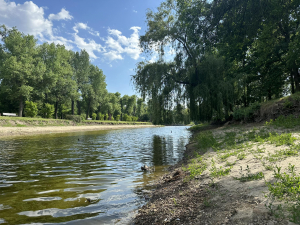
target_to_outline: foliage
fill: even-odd
[[[104,120],[105,115],[101,113],[98,113],[98,119],[100,120]]]
[[[53,114],[54,114],[54,110],[55,110],[53,105],[52,105],[48,103],[44,104],[41,110],[40,110],[43,117],[46,118],[52,118]]]
[[[115,117],[115,121],[119,121],[120,119],[120,115],[118,115]]]
[[[281,171],[281,167],[276,166],[276,168],[274,171],[274,177],[276,181],[272,183],[267,181],[268,188],[270,192],[267,196],[271,201],[278,200],[285,202],[288,213],[288,217],[290,221],[295,223],[300,224],[300,177],[294,172],[296,166],[289,164],[287,174],[286,172],[282,173]],[[283,216],[284,218],[284,213],[280,212],[284,209],[281,204],[275,208],[271,203],[267,206],[273,214]]]
[[[292,128],[300,125],[300,117],[296,117],[293,115],[285,116],[287,117],[280,115],[277,119],[273,120],[272,119],[268,122],[266,122],[266,125],[269,126],[281,127],[288,128]]]
[[[191,162],[189,163],[187,168],[183,167],[183,171],[190,171],[190,177],[191,179],[195,178],[195,177],[200,175],[206,170],[207,166],[207,165],[204,161],[203,157],[199,155],[197,155],[197,157],[191,160]]]
[[[38,113],[38,109],[37,104],[31,101],[26,101],[25,103],[25,107],[24,112],[25,110],[25,115],[28,117],[36,117]]]
[[[71,120],[76,123],[81,123],[82,121],[82,116],[78,115],[68,115],[67,114],[66,119]]]
[[[200,132],[195,138],[195,139],[197,143],[198,148],[202,150],[207,150],[208,148],[217,147],[219,145],[217,140],[214,137],[211,131],[207,131],[203,132]]]
[[[96,112],[95,114],[94,112],[92,115],[92,120],[96,120],[97,116]]]
[[[233,118],[238,121],[242,120],[251,121],[254,119],[255,113],[260,109],[260,105],[257,101],[256,103],[252,104],[248,107],[238,109],[233,112]]]

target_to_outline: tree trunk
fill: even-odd
[[[299,77],[298,68],[295,66],[292,71],[295,83],[296,89],[295,91],[298,92],[300,91],[300,87],[299,82],[300,81]]]
[[[19,107],[19,111],[18,116],[21,117],[22,117],[23,107],[24,109],[24,104],[23,97],[20,97]]]
[[[79,99],[77,102],[78,114],[79,115],[81,115],[81,107]]]
[[[72,114],[73,116],[74,114],[74,100],[72,100],[71,108]]]
[[[55,104],[55,119],[58,119],[58,101],[56,101]]]
[[[90,101],[87,106],[87,110],[86,119],[89,118],[90,105]]]
[[[291,70],[290,76],[291,86],[291,91],[293,95],[295,93],[295,89],[294,82],[293,72]]]

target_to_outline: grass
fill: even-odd
[[[80,123],[76,123],[70,120],[58,119],[50,119],[40,118],[20,117],[12,117],[0,116],[0,120],[4,121],[3,127],[11,127],[18,126],[16,127],[29,126],[60,126],[71,125],[75,124],[79,126],[82,125],[88,125],[92,124],[107,125],[107,124],[114,125],[118,124],[139,125],[152,125],[152,123],[148,122],[125,121],[108,121],[90,120],[86,120]],[[21,124],[13,125],[9,122],[18,123],[18,121],[22,121],[20,122],[26,123],[26,125]]]
[[[274,174],[275,182],[271,183],[272,182],[266,182],[269,192],[269,194],[265,196],[272,201],[267,206],[273,215],[277,217],[284,217],[288,218],[292,222],[300,225],[300,174],[297,175],[294,170],[296,166],[289,164],[288,168],[288,172],[281,173],[282,168],[277,166],[274,170]],[[277,200],[285,202],[276,206],[273,206],[273,202]]]
[[[230,172],[232,168],[232,166],[228,167],[230,168],[222,169],[222,166],[221,166],[218,168],[216,167],[215,162],[212,158],[211,162],[212,160],[212,166],[210,170],[211,174],[210,172],[210,176],[214,178],[228,175]]]
[[[206,170],[207,166],[203,158],[203,156],[197,155],[197,157],[191,160],[191,164],[190,162],[187,167],[182,167],[183,171],[190,171],[190,177],[191,179],[195,178],[195,177],[200,175]]]
[[[264,178],[264,174],[261,172],[257,172],[259,173],[252,174],[249,166],[247,164],[247,168],[245,170],[247,171],[246,176],[243,172],[243,169],[241,165],[240,170],[241,177],[239,178],[235,178],[235,179],[240,181],[242,182],[246,182],[255,180],[259,180]]]
[[[202,123],[200,124],[191,126],[191,127],[187,129],[190,131],[195,132],[200,131],[207,128],[208,126],[209,128],[209,124],[207,123]]]

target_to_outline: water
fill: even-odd
[[[178,162],[181,158],[188,140],[189,134],[185,127],[159,127],[155,128],[146,128],[106,131],[42,135],[18,138],[0,139],[0,223],[15,224],[105,224],[126,223],[127,219],[131,217],[136,209],[145,203],[144,189],[151,188],[151,181],[164,172],[167,166]],[[145,164],[156,169],[155,172],[142,172],[140,167]]]

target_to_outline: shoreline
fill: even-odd
[[[0,138],[7,137],[27,136],[32,135],[46,134],[53,133],[59,133],[80,132],[89,131],[106,130],[127,129],[142,128],[153,127],[157,127],[154,125],[84,125],[80,126],[49,126],[41,127],[37,126],[27,127],[6,127],[0,126]]]
[[[279,136],[286,133],[287,129],[277,129],[256,124],[248,124],[237,127],[229,125],[195,133],[194,137],[202,132],[206,136],[212,134],[217,141],[225,143],[225,147],[221,146],[218,151],[210,147],[204,150],[199,148],[197,140],[192,140],[187,144],[183,159],[176,165],[169,167],[169,172],[156,180],[154,185],[155,189],[149,193],[149,201],[138,210],[134,220],[134,224],[210,224],[217,225],[226,224],[235,225],[239,224],[266,225],[296,225],[285,218],[276,216],[285,211],[279,210],[277,214],[276,207],[284,203],[278,200],[272,201],[268,187],[268,182],[274,182],[274,169],[278,166],[282,168],[282,172],[288,172],[289,165],[295,165],[295,173],[300,173],[300,160],[299,151],[293,155],[284,155],[284,151],[288,152],[293,146],[283,145],[278,146],[266,139],[261,142],[257,142],[250,138],[240,141],[241,145],[226,146],[231,134],[235,133],[236,140],[253,132],[259,134],[271,132],[278,132]],[[291,132],[295,140],[294,146],[300,146],[298,128]],[[258,178],[253,176],[263,172],[263,178]],[[279,152],[283,153],[282,157],[276,156]]]

